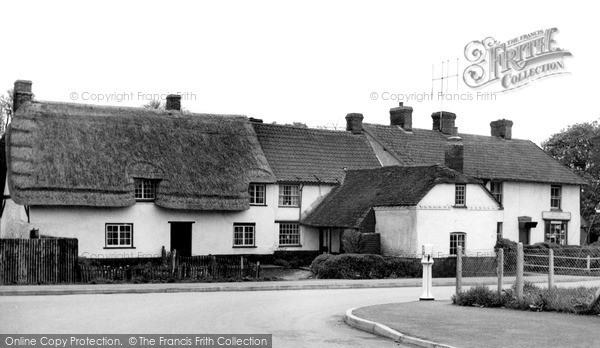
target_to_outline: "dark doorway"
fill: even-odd
[[[171,226],[171,235],[170,239],[171,243],[171,251],[176,250],[179,256],[192,256],[192,226],[193,222],[170,222]]]

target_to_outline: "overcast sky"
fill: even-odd
[[[442,62],[450,61],[450,75],[460,75],[448,79],[447,93],[471,96],[474,100],[438,100],[439,82],[434,85],[434,100],[404,102],[414,108],[413,125],[418,128],[431,128],[431,113],[443,109],[456,113],[459,132],[489,135],[490,121],[502,118],[514,120],[513,137],[529,139],[539,143],[570,124],[598,119],[600,115],[597,105],[600,77],[598,62],[600,55],[596,14],[591,5],[546,1],[471,2],[327,1],[224,1],[205,3],[170,1],[103,1],[91,6],[86,2],[43,2],[13,1],[2,5],[1,31],[3,35],[0,82],[2,90],[10,89],[16,79],[31,79],[36,99],[109,105],[141,106],[154,94],[182,93],[184,107],[198,113],[241,114],[279,123],[305,122],[310,126],[344,127],[346,113],[361,112],[369,123],[389,123],[389,108],[398,105],[392,94],[429,94],[432,89],[432,67],[434,78],[441,75]],[[481,89],[470,88],[463,82],[463,72],[470,63],[465,58],[465,47],[469,42],[490,37],[503,42],[547,28],[557,28],[554,45],[573,54],[563,60],[562,74],[533,81],[524,87],[497,94],[495,100],[476,100],[476,93],[503,90],[498,82]]]

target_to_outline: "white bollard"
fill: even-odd
[[[435,299],[432,293],[432,266],[434,262],[433,257],[433,245],[428,244],[422,246],[422,258],[421,262],[423,266],[423,282],[422,280],[423,293],[420,298],[421,301],[430,301]]]

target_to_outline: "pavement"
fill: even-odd
[[[412,302],[387,304],[351,309],[345,314],[345,322],[353,327],[403,343],[424,347],[553,347],[600,347],[600,336],[597,331],[600,326],[600,316],[588,316],[549,312],[536,312],[505,309],[466,307],[452,305],[450,301],[417,301]]]
[[[50,285],[0,285],[0,296],[62,295],[89,294],[157,293],[196,292],[243,291],[307,290],[322,289],[340,289],[420,287],[422,283],[422,278],[413,278],[409,279],[307,279],[303,280],[226,282],[222,283],[156,283],[134,284],[72,284]],[[478,284],[489,285],[497,284],[497,277],[471,277],[473,278],[463,278],[462,286],[469,286]],[[433,278],[433,286],[455,286],[455,278]],[[589,281],[589,277],[564,276],[555,282],[573,283]],[[514,277],[504,277],[504,284],[509,285],[514,283]],[[545,279],[537,278],[530,281],[537,282],[545,282]]]

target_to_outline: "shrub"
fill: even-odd
[[[414,278],[422,276],[422,265],[418,262],[414,262],[419,260],[417,259],[405,259],[394,257],[387,257],[386,260],[386,277],[401,278]]]
[[[289,262],[285,260],[279,259],[275,259],[273,263],[273,264],[277,266],[281,266],[284,269],[290,269],[291,267],[290,262]]]
[[[364,253],[365,244],[364,237],[362,233],[358,231],[354,230],[345,230],[342,235],[342,241],[343,249],[348,253]]]
[[[324,262],[331,257],[333,257],[333,255],[329,254],[321,254],[314,259],[311,264],[310,267],[311,272],[316,275],[320,274],[323,266]]]
[[[490,289],[484,285],[476,285],[465,291],[460,292],[452,296],[452,303],[456,305],[467,306],[490,307],[500,307],[504,305],[506,301],[505,295],[498,295],[498,293]]]
[[[336,255],[324,254],[317,257],[311,265],[311,270],[316,277],[321,278],[346,279],[365,279],[391,277],[406,278],[420,277],[422,273],[422,267],[418,259],[407,259],[396,257],[384,257],[380,255],[372,254],[346,254]]]

